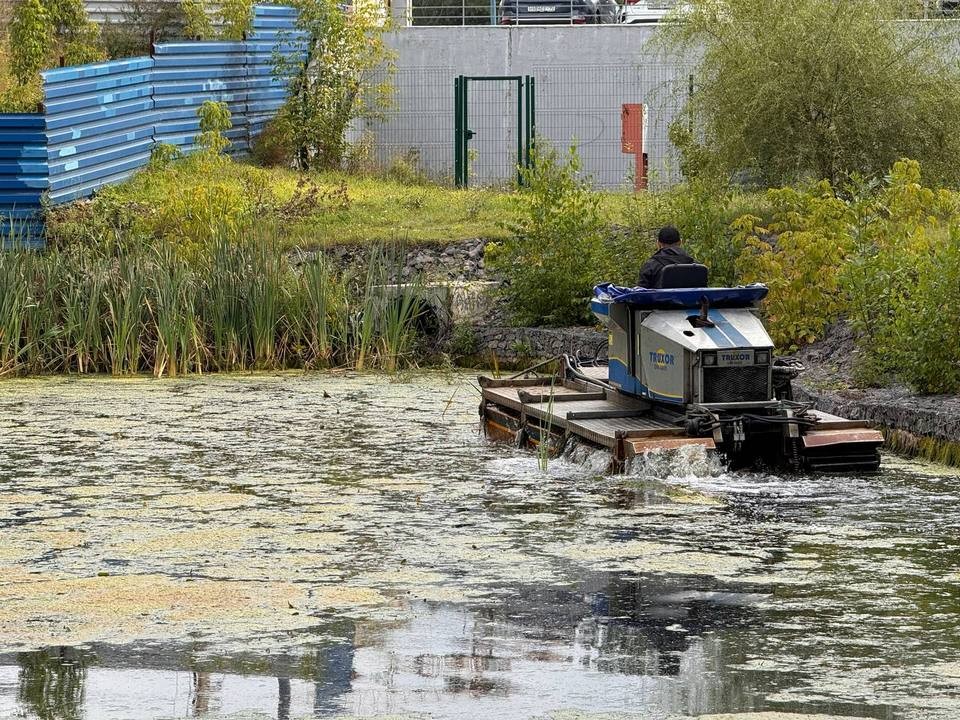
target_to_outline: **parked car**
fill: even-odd
[[[619,15],[618,22],[625,24],[656,24],[665,18],[673,9],[676,3],[672,2],[641,0],[625,0],[624,4],[619,9]]]
[[[500,16],[500,24],[507,25],[583,24],[614,23],[618,22],[619,6],[615,0],[500,0],[499,6]]]

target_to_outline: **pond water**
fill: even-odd
[[[960,478],[954,471],[886,456],[881,474],[861,477],[792,477],[724,473],[702,455],[659,457],[623,477],[602,477],[589,462],[552,461],[542,472],[533,456],[478,436],[477,395],[470,375],[424,374],[398,380],[377,376],[284,374],[190,378],[182,380],[47,379],[0,382],[0,718],[288,718],[373,716],[451,718],[668,718],[726,713],[758,718],[805,716],[941,719],[960,717]]]

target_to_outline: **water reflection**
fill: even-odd
[[[631,575],[593,574],[575,588],[518,584],[504,601],[472,609],[452,603],[415,602],[411,608],[413,619],[403,622],[335,622],[324,626],[323,635],[337,637],[297,657],[208,656],[202,646],[156,645],[141,648],[98,646],[82,652],[65,648],[17,655],[20,706],[30,717],[84,719],[220,716],[240,708],[285,720],[295,717],[427,712],[436,717],[466,717],[482,706],[485,718],[529,717],[549,708],[587,707],[595,711],[637,710],[654,715],[706,712],[718,708],[747,708],[763,705],[737,675],[724,672],[725,666],[742,660],[742,649],[726,638],[759,622],[758,596],[716,583],[707,592],[681,580]],[[96,693],[83,694],[88,672]],[[125,692],[136,686],[136,702]]]
[[[17,692],[18,701],[27,711],[41,720],[79,720],[82,716],[82,708],[84,700],[84,690],[87,668],[87,654],[72,648],[56,648],[30,653],[20,653],[17,658],[20,671]]]

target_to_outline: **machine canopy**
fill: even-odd
[[[594,290],[595,296],[593,304],[604,304],[623,303],[639,309],[695,309],[700,307],[701,299],[706,297],[711,308],[742,308],[754,306],[767,295],[768,289],[765,285],[757,284],[732,288],[691,288],[667,289],[626,288],[607,283],[595,286]]]

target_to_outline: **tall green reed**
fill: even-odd
[[[239,234],[213,232],[208,243],[178,246],[157,241],[149,243],[117,242],[115,238],[51,249],[41,253],[20,248],[0,253],[0,375],[52,372],[176,375],[214,370],[346,367],[361,370],[381,368],[390,372],[415,364],[417,325],[424,307],[424,285],[416,280],[398,286],[401,256],[395,248],[375,247],[363,263],[338,268],[320,253],[303,263],[293,263],[276,238],[268,233]]]

